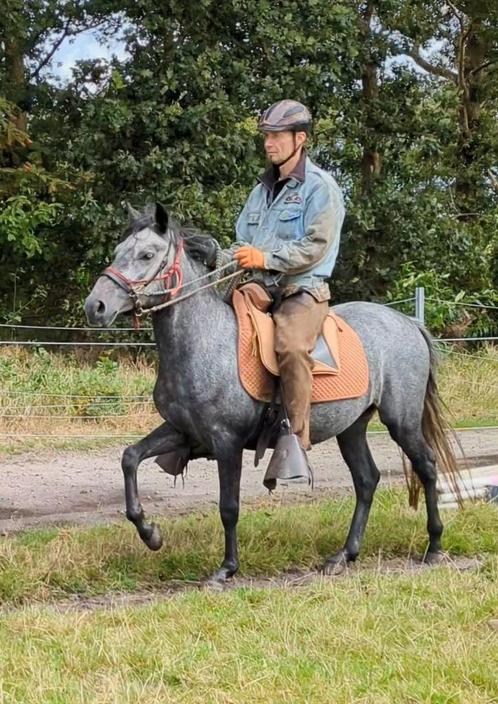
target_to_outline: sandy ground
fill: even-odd
[[[124,496],[120,462],[122,447],[114,447],[98,452],[45,451],[4,457],[0,462],[2,470],[2,484],[0,490],[0,532],[5,533],[39,525],[78,523],[107,523],[124,519]],[[183,486],[180,477],[175,486],[173,479],[164,474],[151,459],[143,463],[139,472],[139,489],[145,510],[150,514],[160,516],[184,514],[194,510],[204,510],[217,504],[218,486],[215,462],[197,461],[190,463],[187,477]],[[339,453],[336,441],[333,439],[314,448],[309,455],[315,474],[315,488],[312,493],[305,484],[280,485],[270,499],[278,504],[310,500],[325,494],[342,494],[352,491],[350,474]],[[494,464],[498,462],[498,429],[460,432],[460,439],[471,466]],[[386,434],[369,434],[369,444],[382,476],[382,485],[402,482],[402,466],[398,448]],[[269,496],[261,482],[270,453],[259,468],[253,467],[253,453],[247,451],[244,462],[242,488],[242,502],[248,505]]]

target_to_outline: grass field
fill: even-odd
[[[161,521],[165,547],[158,553],[148,552],[129,525],[51,528],[0,538],[0,704],[301,704],[498,703],[498,508],[481,505],[445,514],[444,548],[455,556],[479,556],[481,566],[465,572],[446,567],[390,574],[385,568],[392,558],[402,567],[409,555],[423,553],[426,546],[425,511],[411,512],[404,491],[377,492],[359,566],[340,579],[318,579],[302,587],[251,587],[249,579],[278,578],[292,570],[313,570],[344,542],[353,509],[351,498],[283,508],[266,506],[242,514],[239,532],[242,586],[219,594],[195,588],[220,562],[223,538],[217,512]],[[6,451],[45,446],[87,446],[91,442],[79,435],[102,435],[100,442],[124,441],[123,435],[143,434],[158,421],[149,398],[155,377],[153,363],[104,357],[93,361],[73,355],[3,349],[0,359],[0,445]],[[441,366],[441,390],[457,425],[498,425],[497,349],[487,348],[475,355],[450,354]],[[133,598],[153,594],[152,603],[115,608],[93,608],[92,599]]]
[[[0,449],[5,451],[45,446],[64,447],[93,446],[114,441],[125,443],[128,438],[141,437],[161,421],[150,399],[155,379],[155,368],[152,356],[133,359],[129,356],[91,358],[86,353],[48,352],[42,348],[35,350],[4,348],[0,350]],[[449,350],[443,351],[440,372],[441,394],[451,412],[450,419],[455,426],[464,427],[498,425],[498,348],[489,346],[473,354]],[[373,423],[371,428],[379,429],[381,424]]]
[[[0,701],[27,704],[139,704],[176,703],[271,704],[326,704],[426,702],[471,704],[498,701],[498,633],[489,623],[497,615],[498,591],[496,561],[479,573],[459,573],[439,568],[415,576],[378,574],[374,571],[336,582],[321,582],[299,589],[241,589],[221,594],[194,592],[146,606],[108,611],[59,613],[49,608],[29,608],[0,618],[0,636],[2,643]]]
[[[111,592],[161,588],[169,579],[199,580],[207,576],[218,566],[222,556],[223,536],[218,511],[204,515],[196,514],[160,522],[165,546],[157,553],[148,552],[130,525],[56,528],[32,531],[3,538],[0,544],[0,605],[17,605],[75,594],[86,596]],[[244,510],[238,527],[242,576],[278,575],[289,569],[314,569],[344,542],[353,511],[353,498],[346,497],[303,506],[277,507],[265,506],[259,510]],[[414,512],[408,508],[406,491],[385,490],[377,492],[361,556],[390,558],[424,553],[427,540],[424,510]],[[490,506],[473,506],[463,511],[452,512],[445,517],[444,548],[454,555],[496,555],[498,551],[498,509]]]
[[[383,567],[387,557],[407,558],[409,552],[422,552],[425,546],[424,512],[414,514],[407,506],[403,492],[379,491],[368,530],[363,555],[364,568],[337,579],[319,579],[299,588],[245,586],[221,593],[196,589],[167,596],[168,580],[198,580],[219,562],[221,535],[216,514],[176,519],[163,524],[166,545],[160,553],[148,553],[128,527],[54,529],[26,533],[0,541],[0,703],[39,704],[154,704],[161,702],[244,704],[249,703],[329,704],[406,702],[457,703],[498,702],[498,510],[489,504],[446,515],[445,547],[454,555],[480,555],[481,567],[464,573],[445,566],[413,572],[388,573]],[[342,542],[353,505],[349,499],[308,506],[246,512],[241,521],[240,539],[243,575],[280,575],[285,569],[311,569]],[[155,590],[155,602],[118,608],[89,609],[87,601],[59,601],[72,595],[116,594],[136,590]]]

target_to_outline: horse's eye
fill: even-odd
[[[149,260],[153,258],[154,257],[154,253],[152,252],[145,252],[141,257],[142,259],[146,259]]]

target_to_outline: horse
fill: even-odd
[[[134,524],[143,542],[153,551],[162,547],[159,525],[147,521],[138,496],[137,468],[144,459],[183,450],[191,458],[216,459],[219,478],[219,509],[225,537],[224,559],[209,581],[220,585],[233,576],[239,567],[236,529],[239,515],[240,485],[243,450],[255,450],[267,405],[250,397],[239,380],[237,349],[237,320],[229,301],[213,288],[198,285],[211,271],[205,262],[205,252],[217,246],[214,239],[199,232],[187,234],[173,222],[162,204],[154,204],[140,212],[133,209],[124,240],[115,249],[112,265],[98,278],[84,305],[87,318],[91,326],[109,327],[119,314],[156,309],[151,313],[159,363],[153,396],[155,405],[164,422],[143,439],[125,448],[122,458],[127,518]],[[423,557],[431,565],[442,560],[441,539],[443,528],[437,505],[436,464],[451,477],[456,477],[456,461],[446,433],[446,424],[436,381],[437,354],[427,329],[409,317],[382,304],[360,301],[335,305],[332,310],[352,327],[364,345],[369,371],[368,391],[359,398],[312,404],[310,424],[312,444],[334,437],[353,478],[356,502],[349,532],[343,547],[326,559],[321,569],[325,575],[338,574],[358,556],[380,474],[367,444],[366,429],[375,411],[410,462],[419,488],[423,487],[427,513],[428,546]]]

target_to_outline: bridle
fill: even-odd
[[[171,250],[171,243],[166,253],[158,268],[153,275],[145,279],[131,279],[118,269],[111,265],[104,270],[102,275],[110,279],[129,295],[133,303],[134,324],[138,327],[138,320],[147,310],[142,307],[140,296],[153,297],[162,296],[161,302],[173,299],[181,290],[183,283],[183,272],[180,264],[180,260],[184,247],[183,239],[179,239],[172,265],[165,269]],[[153,282],[161,282],[162,290],[158,292],[148,293],[144,290]]]
[[[218,266],[213,270],[186,283],[185,286],[190,286],[215,276],[214,280],[180,296],[178,295],[184,286],[183,279],[183,273],[180,262],[181,256],[184,251],[184,240],[179,238],[173,264],[165,270],[171,249],[171,243],[164,258],[156,271],[150,278],[134,280],[129,278],[122,272],[112,266],[107,267],[102,274],[117,285],[129,295],[133,303],[132,313],[135,327],[140,327],[140,319],[143,315],[153,313],[163,309],[177,302],[184,300],[201,291],[218,285],[226,281],[243,276],[244,272],[238,269],[220,278],[220,274],[230,268],[233,269],[233,262]],[[162,297],[161,301],[155,305],[143,308],[140,297]],[[163,290],[159,292],[148,293],[144,290],[153,282],[162,282]]]

